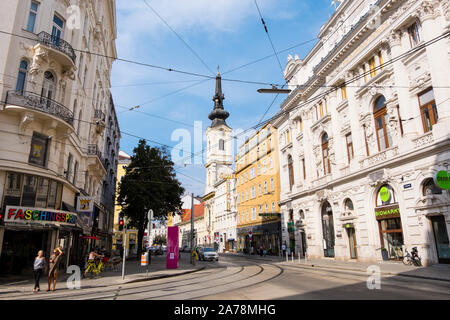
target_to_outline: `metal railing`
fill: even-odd
[[[96,144],[89,144],[88,147],[87,154],[90,155],[96,155],[100,160],[103,164],[102,153]]]
[[[60,103],[56,101],[51,99],[31,92],[23,91],[16,91],[12,90],[7,92],[6,100],[6,104],[15,105],[32,109],[40,111],[57,117],[63,120],[69,124],[73,126],[74,118],[73,112]]]
[[[74,63],[75,63],[76,59],[76,55],[74,50],[72,46],[67,42],[59,37],[54,36],[44,31],[42,31],[38,35],[37,34],[39,43],[57,50],[65,54],[71,58]]]

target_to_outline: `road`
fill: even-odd
[[[34,300],[45,299],[96,300],[100,299],[113,300],[147,300],[151,299],[164,300],[238,300],[242,301],[251,300],[296,299],[302,300],[313,299],[346,299],[350,300],[367,299],[450,299],[450,282],[433,280],[419,279],[401,276],[381,276],[381,289],[369,290],[366,283],[368,275],[362,272],[328,270],[303,267],[268,261],[254,260],[235,256],[222,256],[219,262],[197,262],[207,266],[204,270],[190,274],[168,278],[142,282],[93,288],[85,287],[79,290],[69,290],[65,289],[51,293],[41,292],[37,295],[30,293],[21,293],[19,297],[13,294],[0,297],[0,299],[7,299]]]

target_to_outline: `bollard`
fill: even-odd
[[[302,254],[298,253],[298,260],[300,264],[301,262],[301,255]]]
[[[288,262],[288,253],[286,251],[286,262]]]
[[[291,256],[292,262],[294,262],[294,254],[292,251]]]

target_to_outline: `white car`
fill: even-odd
[[[214,248],[203,247],[199,247],[198,250],[199,260],[210,261],[218,261],[219,257],[217,252],[214,249]]]

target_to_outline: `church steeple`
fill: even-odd
[[[212,122],[211,127],[219,126],[219,125],[223,124],[227,126],[227,125],[225,121],[229,116],[229,112],[225,111],[223,106],[224,94],[222,93],[221,78],[220,72],[218,70],[216,78],[216,87],[215,94],[213,97],[214,104],[214,108],[212,112],[210,113],[208,117]]]

